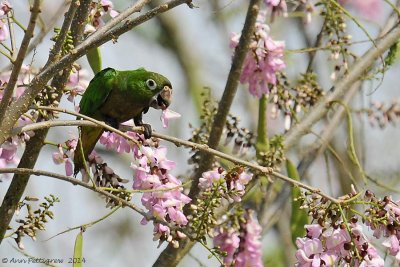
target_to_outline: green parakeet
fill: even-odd
[[[110,68],[106,68],[95,75],[82,97],[80,104],[80,113],[91,117],[97,120],[103,121],[115,128],[121,123],[133,119],[136,126],[143,126],[145,130],[144,134],[145,138],[151,138],[151,126],[142,122],[142,114],[147,112],[150,107],[165,110],[171,104],[172,88],[170,81],[165,77],[160,74],[148,71],[143,68],[127,71],[120,71]],[[77,145],[77,147],[74,157],[75,175],[83,168],[83,161],[80,150],[81,141],[83,149],[83,154],[86,160],[94,148],[104,129],[92,127],[81,127],[81,138]]]

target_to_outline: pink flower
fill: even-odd
[[[25,143],[27,141],[33,136],[34,136],[34,132],[26,132],[13,136],[6,141],[0,145],[0,167],[7,167],[11,165],[17,165],[20,160],[17,154],[18,147]],[[21,127],[28,124],[32,123],[31,120],[22,115],[18,120],[15,127]],[[10,175],[3,175],[7,177]]]
[[[233,261],[233,257],[236,250],[239,246],[240,241],[239,234],[239,233],[232,228],[225,229],[223,228],[218,228],[214,230],[217,233],[213,240],[214,244],[214,246],[218,246],[219,247],[221,251],[223,251],[227,253],[227,255],[224,259],[224,263],[228,266],[230,266]]]
[[[277,11],[278,12],[284,12],[282,13],[286,14],[287,8],[286,0],[264,0],[265,4],[269,7],[271,7]]]
[[[395,235],[391,235],[381,244],[385,247],[386,247],[390,255],[395,256],[398,263],[400,263],[400,246],[398,237]]]
[[[248,212],[245,217],[246,217],[246,223],[244,227],[244,236],[240,243],[240,250],[236,258],[235,267],[245,267],[249,266],[256,267],[263,267],[262,257],[261,242],[261,233],[262,229],[258,222],[254,217],[251,212]]]
[[[245,192],[245,187],[252,178],[252,174],[244,172],[240,173],[237,177],[227,178],[227,172],[225,171],[222,172],[217,169],[205,172],[204,172],[199,180],[199,187],[204,191],[208,190],[212,188],[213,184],[218,183],[225,180],[227,190],[231,193],[235,190],[234,194],[226,195],[227,199],[231,201],[240,202],[241,200],[241,196],[243,196]]]
[[[297,245],[301,244],[300,248],[296,253],[295,255],[298,260],[300,264],[300,266],[302,266],[307,263],[312,263],[312,265],[317,264],[319,264],[314,266],[319,266],[320,259],[319,254],[323,252],[323,248],[321,240],[317,239],[318,238],[315,238],[311,239],[307,239],[303,242],[297,241],[296,243]]]
[[[66,87],[70,90],[68,94],[69,94],[67,100],[71,102],[73,102],[75,97],[76,96],[83,93],[86,89],[89,83],[88,78],[88,72],[83,69],[81,70],[72,71],[69,77]]]
[[[180,118],[181,116],[182,115],[178,113],[169,109],[164,109],[166,110],[162,110],[162,113],[160,118],[162,122],[163,127],[166,128],[167,128],[169,124],[169,120],[172,119]]]
[[[213,183],[220,181],[222,179],[223,179],[222,173],[219,173],[218,170],[214,170],[212,171],[208,171],[203,173],[201,178],[199,180],[199,187],[204,190],[212,187]]]
[[[268,6],[278,6],[281,1],[282,0],[264,0],[265,4]]]
[[[65,153],[61,144],[58,145],[58,152],[53,152],[52,156],[53,162],[57,165],[61,164],[65,164],[65,171],[67,176],[71,176],[73,173],[73,168],[72,159],[74,155],[77,144],[77,139],[72,137],[72,139],[66,141],[65,144],[67,146],[67,150]]]
[[[119,153],[124,153],[122,152],[128,153],[137,151],[137,147],[136,144],[113,132],[104,132],[100,138],[100,143],[106,146],[107,149],[116,151]],[[125,133],[134,138],[138,139],[138,134],[134,132],[129,131]]]
[[[17,148],[18,143],[17,145],[15,142],[11,142],[7,141],[1,145],[0,150],[0,158],[5,160],[8,164],[17,164],[19,161],[18,157],[16,156]]]
[[[277,80],[276,73],[284,69],[286,66],[283,60],[283,55],[285,44],[281,41],[274,41],[269,35],[269,29],[268,25],[264,24],[265,19],[265,15],[259,15],[256,25],[256,31],[250,46],[250,50],[247,54],[245,59],[244,66],[240,79],[240,82],[244,84],[248,83],[250,92],[253,96],[260,97],[264,94],[268,94],[270,85],[275,85]],[[231,39],[231,48],[235,48],[238,44],[240,35],[234,34]]]
[[[218,246],[220,250],[227,253],[223,260],[226,266],[243,267],[251,266],[254,267],[263,267],[261,245],[261,233],[262,229],[257,220],[253,218],[253,211],[248,210],[244,217],[246,222],[240,224],[240,230],[235,230],[235,228],[228,225],[224,227],[218,227],[214,229],[214,246]]]
[[[306,238],[297,238],[296,243],[298,248],[296,255],[298,262],[295,266],[321,266],[321,259],[324,263],[324,266],[334,266],[339,260],[343,262],[345,257],[350,256],[349,249],[357,249],[359,254],[365,255],[362,261],[355,260],[355,266],[383,267],[384,263],[383,259],[380,257],[375,248],[369,241],[363,233],[361,224],[351,223],[347,226],[350,228],[352,238],[346,228],[339,227],[335,228],[331,227],[325,229],[321,232],[321,227],[317,225],[307,225],[306,228],[308,233]],[[349,245],[353,241],[356,248],[349,248]]]
[[[3,0],[0,4],[0,16],[4,16],[5,15],[10,11],[11,11],[12,7],[10,3],[6,0]]]
[[[305,225],[304,228],[306,228],[307,233],[307,237],[314,238],[319,238],[319,237],[322,233],[323,228],[318,224],[311,224],[309,225]]]
[[[113,18],[120,14],[119,13],[113,9],[113,3],[109,0],[102,0],[99,2],[100,6],[99,7],[97,3],[92,3],[92,8],[90,13],[92,20],[92,25],[89,26],[91,27],[85,27],[85,33],[89,33],[89,34],[93,32],[97,29],[105,25],[103,18],[106,14],[108,14]]]
[[[2,42],[8,39],[9,37],[9,32],[8,27],[0,18],[0,42]]]
[[[342,249],[345,242],[347,242],[351,241],[350,235],[348,233],[346,229],[336,228],[338,229],[329,229],[325,231],[322,235],[326,239],[326,243],[325,245],[328,250],[333,250],[338,252]]]
[[[115,16],[119,15],[119,12],[115,11],[113,8],[113,3],[111,1],[107,0],[101,0],[101,5],[106,13],[109,13],[112,18],[117,17]]]
[[[32,80],[37,72],[36,70],[31,67],[26,65],[22,65],[18,78],[17,83],[16,93],[16,97],[19,98],[23,93],[25,89],[25,86],[29,84]],[[8,71],[0,73],[0,85],[8,82],[9,79],[11,74],[11,71]],[[2,92],[0,92],[0,100],[2,97]],[[0,22],[1,24],[1,19]]]

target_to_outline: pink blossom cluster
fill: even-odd
[[[266,6],[272,8],[274,12],[275,10],[286,15],[287,9],[287,7],[286,0],[264,0],[264,4],[265,2]]]
[[[219,247],[219,249],[227,254],[224,258],[224,262],[227,266],[231,266],[231,265],[234,260],[234,256],[236,251],[239,247],[240,241],[239,234],[237,230],[231,227],[227,228],[221,227],[217,227],[219,228],[214,229],[215,235],[213,239],[213,242],[215,247]]]
[[[360,13],[360,14],[369,19],[378,19],[379,17],[382,13],[382,5],[384,1],[378,0],[339,0],[340,5],[347,5],[353,8]]]
[[[373,236],[378,239],[383,236],[385,238],[382,244],[387,250],[388,254],[395,257],[395,261],[400,264],[400,206],[400,201],[392,201],[390,197],[385,197],[386,204],[382,210],[378,214],[379,218],[373,222],[367,220],[366,223],[373,231]],[[367,215],[372,215],[369,212],[368,210]],[[385,224],[378,222],[386,222]]]
[[[261,236],[262,229],[257,220],[252,217],[252,212],[248,211],[245,216],[246,222],[242,224],[240,230],[238,231],[231,227],[223,228],[225,227],[219,227],[214,230],[215,234],[213,241],[215,246],[218,246],[220,250],[226,252],[226,257],[224,257],[224,262],[226,266],[243,267],[251,266],[254,267],[263,267],[262,257]]]
[[[283,61],[285,44],[283,41],[274,41],[269,34],[269,28],[267,24],[265,24],[265,14],[260,14],[257,20],[255,33],[251,42],[249,51],[245,58],[243,71],[240,77],[240,82],[244,84],[248,83],[250,92],[254,96],[259,97],[270,92],[270,86],[275,85],[277,80],[276,73],[283,70],[286,66],[284,60]],[[230,48],[234,48],[239,44],[240,34],[234,33],[231,38]]]
[[[183,206],[191,201],[189,197],[182,193],[181,181],[170,172],[176,167],[176,163],[167,158],[167,148],[154,143],[150,140],[144,140],[143,136],[136,132],[125,132],[143,144],[139,147],[134,143],[112,132],[104,132],[99,142],[108,148],[122,153],[124,152],[133,154],[133,161],[131,167],[134,171],[134,177],[133,188],[141,190],[151,190],[151,192],[145,192],[140,200],[148,211],[148,216],[153,217],[160,221],[164,221],[177,226],[184,226],[189,222],[183,212]],[[166,241],[171,242],[175,245],[178,245],[175,238],[181,238],[185,235],[179,232],[172,233],[169,227],[155,221],[154,226],[154,240]],[[147,218],[143,218],[141,224],[148,224]]]
[[[12,7],[10,3],[6,0],[5,0],[0,3],[0,42],[7,40],[9,37],[9,31],[8,26],[6,22],[2,17],[6,15],[11,11]]]
[[[108,0],[100,0],[98,3],[94,2],[92,4],[90,14],[91,20],[91,24],[87,24],[85,29],[85,33],[89,34],[95,31],[99,28],[105,25],[103,18],[107,14],[112,18],[116,17],[120,13],[118,11],[114,10],[114,7],[112,1]]]
[[[34,132],[27,132],[11,137],[2,144],[0,146],[0,168],[18,164],[19,163],[19,159],[17,155],[17,149],[34,135]],[[34,75],[33,71],[28,67],[23,65],[19,74],[17,82],[17,86],[14,97],[19,98],[23,93],[25,89],[24,85],[29,84]],[[32,123],[32,119],[35,120],[36,113],[28,115],[24,113],[18,120],[15,127],[21,127],[26,125]],[[0,74],[0,89],[4,88],[8,82],[10,77],[11,71],[7,71]],[[4,0],[0,5],[0,13],[5,10],[9,10],[4,7],[9,7]],[[3,97],[3,90],[0,90],[0,101]]]
[[[362,225],[356,222],[352,222],[347,225],[348,229],[344,223],[337,227],[324,228],[318,224],[305,225],[307,232],[307,236],[303,238],[297,238],[296,243],[298,248],[296,255],[298,262],[296,266],[301,267],[324,266],[339,266],[372,267],[384,267],[384,261],[379,255],[376,248],[371,244],[363,232]],[[361,260],[357,257],[359,256]]]
[[[86,89],[89,84],[88,77],[88,71],[85,69],[80,69],[71,71],[66,87],[69,90],[67,100],[73,103],[76,96],[83,93]]]
[[[170,172],[176,167],[176,163],[166,158],[167,152],[167,147],[152,147],[143,145],[137,152],[134,163],[131,166],[134,171],[134,178],[133,189],[152,190],[151,192],[145,192],[141,199],[142,204],[148,209],[148,215],[162,221],[168,222],[178,226],[183,226],[189,223],[183,211],[183,206],[191,201],[189,197],[182,193],[181,182]],[[174,238],[169,227],[159,223],[154,222],[154,240],[166,241],[171,242]],[[143,218],[141,224],[147,224],[147,219]],[[173,242],[174,246],[178,244]]]
[[[4,168],[13,165],[17,165],[20,159],[17,155],[17,151],[20,146],[26,142],[29,141],[32,136],[34,136],[34,132],[25,132],[11,137],[6,141],[0,145],[0,168]],[[30,119],[22,115],[17,122],[15,127],[21,127],[28,124],[33,123]],[[4,176],[8,177],[7,175]]]
[[[72,159],[73,159],[77,144],[77,139],[75,138],[71,138],[64,143],[65,147],[62,146],[64,145],[58,144],[58,152],[54,152],[52,155],[53,162],[57,165],[61,164],[65,164],[65,171],[67,176],[71,176],[73,173],[73,168]]]
[[[138,148],[136,144],[113,132],[104,132],[100,138],[100,143],[104,145],[107,149],[116,151],[119,153],[129,153],[132,151],[136,156],[138,153]],[[139,134],[135,132],[129,131],[127,131],[126,134],[137,140],[141,140],[141,138]]]
[[[245,187],[249,182],[252,178],[253,174],[244,172],[238,173],[235,175],[229,174],[224,170],[222,168],[218,168],[210,171],[204,172],[199,180],[199,187],[204,191],[212,188],[213,184],[223,182],[226,184],[226,188],[229,192],[226,195],[227,199],[231,201],[240,202],[241,198],[245,192]],[[225,193],[223,188],[220,189],[223,194]]]
[[[26,88],[27,84],[28,86],[36,74],[36,70],[26,65],[22,65],[21,68],[17,81],[17,86],[15,92],[15,97],[17,98],[21,96]],[[11,74],[11,71],[6,71],[1,73],[0,74],[0,88],[5,86],[8,82]],[[3,93],[4,92],[0,91],[0,100],[2,99]]]

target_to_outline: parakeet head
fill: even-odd
[[[136,75],[135,79],[139,78],[143,88],[144,88],[144,92],[140,92],[149,100],[148,104],[151,108],[166,110],[171,103],[172,97],[172,89],[171,82],[164,76],[160,74],[153,72],[146,71],[144,68],[142,68],[135,71],[137,75]],[[138,81],[136,79],[135,83]]]

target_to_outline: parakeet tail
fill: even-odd
[[[81,145],[82,143],[83,152],[86,162],[88,159],[88,157],[94,148],[98,140],[102,134],[104,130],[102,128],[86,127],[82,127],[81,130],[81,137],[79,141],[78,142],[74,155],[74,177],[78,174],[80,170],[84,168],[84,162],[82,156]]]

